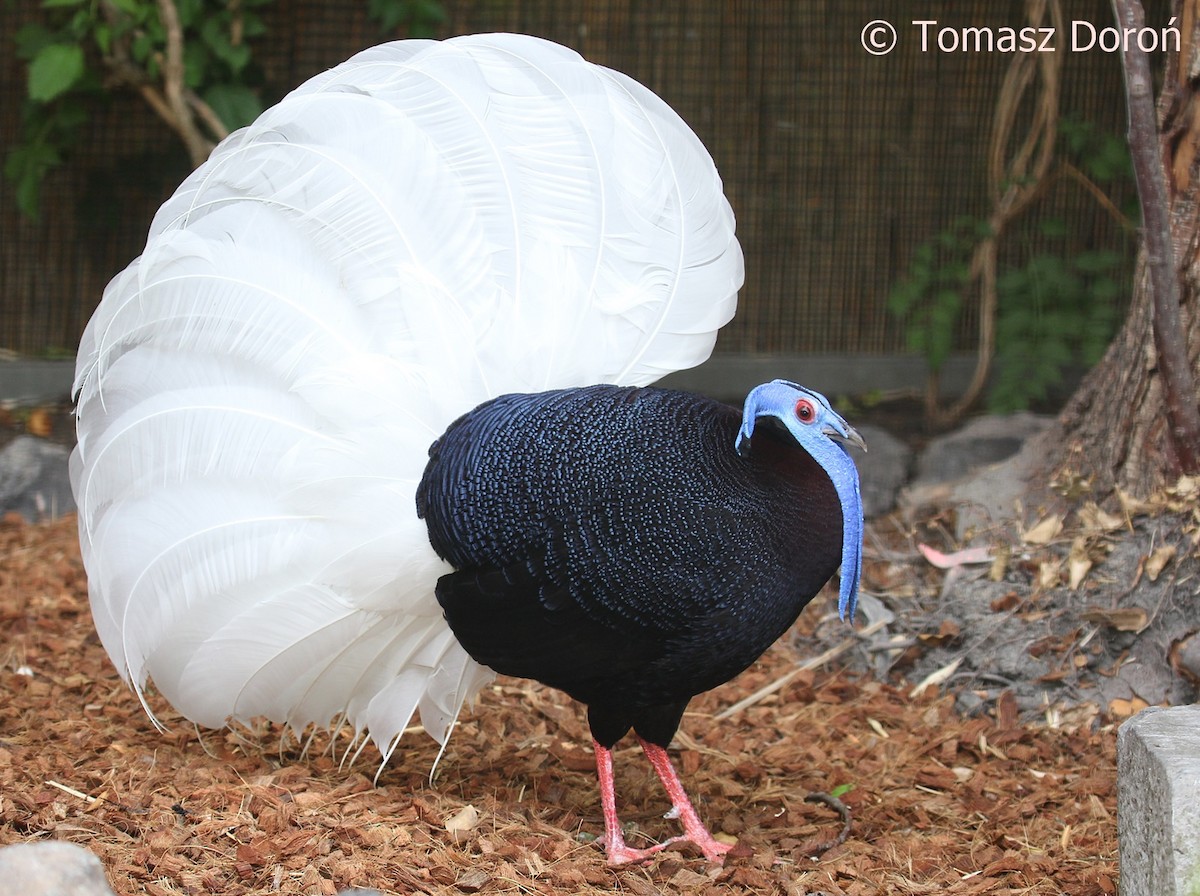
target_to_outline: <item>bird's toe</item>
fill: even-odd
[[[720,865],[724,862],[725,854],[732,849],[732,844],[724,843],[712,837],[695,838],[687,835],[681,835],[644,849],[637,849],[630,847],[622,841],[617,843],[604,842],[607,865],[614,867],[635,864],[649,860],[673,845],[683,843],[690,843],[698,847],[708,861]]]

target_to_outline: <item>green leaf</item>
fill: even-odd
[[[445,5],[437,0],[368,0],[368,16],[378,22],[381,31],[390,32],[402,25],[406,25],[410,37],[430,37],[435,34],[437,26],[445,23],[448,19]]]
[[[86,0],[43,0],[42,7],[46,9],[81,6]]]
[[[242,43],[235,45],[229,45],[228,49],[220,56],[231,69],[234,74],[240,74],[246,67],[250,63],[252,55],[250,47],[246,43]]]
[[[436,36],[437,26],[446,22],[448,17],[443,5],[435,0],[411,0],[408,31],[410,36],[416,38],[431,38]]]
[[[233,74],[239,74],[250,61],[251,53],[249,46],[243,42],[235,45],[230,42],[229,35],[226,30],[227,23],[216,18],[208,18],[201,27],[201,35],[205,45],[209,48],[215,57],[225,63]]]
[[[9,153],[5,161],[4,174],[15,186],[17,206],[24,215],[35,221],[39,216],[40,198],[40,186],[46,172],[61,162],[61,157],[53,147],[43,143],[32,143],[15,146]]]
[[[184,78],[186,85],[193,89],[199,89],[208,79],[211,54],[204,44],[198,41],[188,41],[183,47]]]
[[[1040,223],[1039,228],[1044,236],[1051,237],[1062,237],[1067,235],[1069,231],[1066,222],[1060,218],[1049,218]]]
[[[393,31],[404,19],[407,13],[406,3],[402,0],[368,0],[368,15],[377,20],[381,30],[385,32]]]
[[[262,36],[267,33],[267,28],[266,24],[260,16],[251,12],[242,12],[242,32],[244,38],[249,39]]]
[[[1096,250],[1082,253],[1073,260],[1073,265],[1076,270],[1082,273],[1097,274],[1111,270],[1120,264],[1120,257],[1117,253],[1110,251]]]
[[[104,23],[97,23],[93,34],[97,47],[102,54],[106,55],[111,51],[112,32],[109,26]]]
[[[202,18],[204,11],[204,0],[177,0],[176,6],[181,23],[185,29],[193,26]]]
[[[912,308],[918,301],[922,293],[920,287],[912,277],[908,277],[895,285],[890,292],[887,302],[889,310],[897,317],[906,317]]]
[[[135,36],[130,46],[131,53],[135,61],[144,64],[158,47],[158,42],[152,34],[146,32],[142,32]]]
[[[262,111],[262,105],[258,96],[249,88],[239,85],[215,85],[203,93],[203,99],[230,131],[251,123]]]
[[[33,23],[22,26],[13,37],[17,57],[24,60],[32,60],[41,49],[55,41],[56,35],[41,25]]]
[[[1115,280],[1110,278],[1104,278],[1097,281],[1093,284],[1091,289],[1093,297],[1101,303],[1106,304],[1110,304],[1116,300],[1125,293],[1125,288]]]
[[[84,54],[81,46],[70,44],[49,44],[41,49],[29,64],[28,75],[28,93],[30,98],[39,102],[49,102],[69,90],[82,77],[84,70]]]

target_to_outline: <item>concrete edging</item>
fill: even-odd
[[[1120,893],[1124,896],[1200,896],[1200,705],[1149,708],[1123,724],[1118,731],[1118,830],[1120,873]]]
[[[47,361],[19,358],[14,360],[0,360],[0,401],[21,405],[32,405],[60,401],[69,396],[73,385],[75,359]]]

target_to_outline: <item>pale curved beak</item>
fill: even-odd
[[[833,427],[824,427],[823,432],[829,436],[849,443],[867,453],[867,447],[865,442],[859,433],[852,427],[843,421],[844,431]]]

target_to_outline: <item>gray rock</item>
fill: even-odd
[[[69,451],[65,447],[30,436],[19,436],[0,451],[0,514],[15,512],[32,521],[58,517],[73,510],[75,506],[70,486],[68,470]]]
[[[868,425],[856,427],[868,447],[868,452],[864,453],[853,448],[849,449],[860,473],[861,489],[865,516],[869,518],[886,513],[894,507],[898,492],[908,479],[912,460],[912,453],[906,444],[879,427]]]
[[[0,888],[3,892],[28,896],[115,896],[106,879],[99,859],[89,851],[75,844],[58,841],[12,844],[0,849]]]
[[[1018,503],[1027,493],[1028,484],[1045,459],[1044,450],[1032,439],[1012,456],[968,475],[955,483],[949,484],[946,503],[957,508],[956,521],[956,536],[961,540],[972,534],[984,533],[999,525],[1015,522],[1027,522],[1018,518]]]
[[[1010,415],[978,418],[957,431],[932,441],[917,460],[917,477],[902,491],[901,503],[911,509],[926,506],[953,507],[957,508],[956,537],[963,539],[1017,519],[1017,501],[1025,495],[1028,481],[1044,460],[1044,451],[1036,437],[1048,427],[1053,418],[1023,412]]]
[[[971,421],[958,430],[932,440],[918,459],[915,484],[919,486],[959,479],[975,470],[1004,460],[1017,454],[1028,439],[1044,430],[1051,421],[1050,417],[1021,412],[1009,415],[981,417]]]

